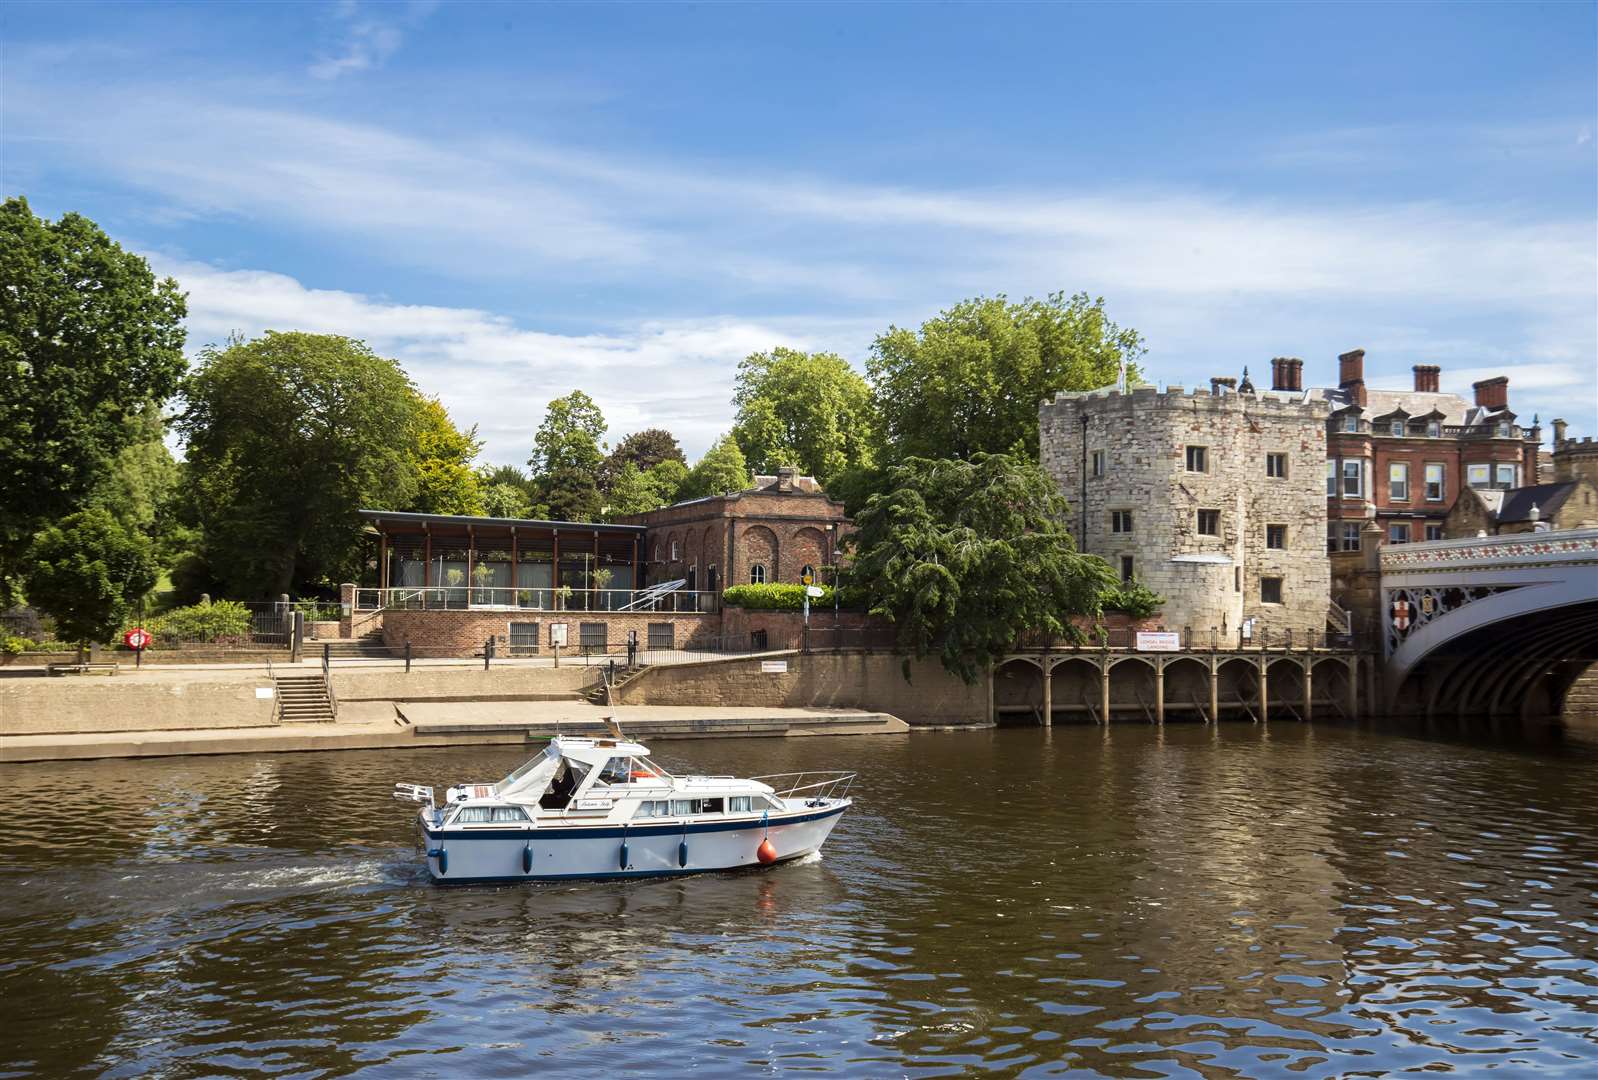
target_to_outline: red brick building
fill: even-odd
[[[1415,365],[1411,390],[1372,390],[1364,384],[1364,349],[1341,354],[1337,387],[1302,389],[1302,360],[1284,358],[1273,361],[1272,389],[1324,400],[1329,404],[1326,475],[1328,551],[1335,554],[1359,551],[1363,527],[1374,520],[1386,544],[1442,539],[1444,522],[1463,488],[1508,489],[1538,483],[1539,426],[1522,426],[1508,404],[1508,378],[1502,376],[1474,383],[1474,403],[1439,389],[1440,367]]]
[[[347,587],[345,635],[382,633],[385,645],[397,648],[408,643],[423,654],[472,653],[490,638],[511,654],[547,651],[557,632],[564,632],[569,650],[614,650],[634,634],[641,648],[690,648],[724,635],[721,591],[731,584],[829,580],[839,538],[851,529],[841,504],[823,494],[814,479],[785,468],[774,476],[757,476],[751,489],[679,503],[612,523],[564,522],[362,510],[374,539],[377,585],[370,588]]]

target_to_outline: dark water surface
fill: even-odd
[[[0,857],[0,1074],[510,1076],[821,1073],[831,1075],[1385,1076],[1412,1072],[1598,1077],[1598,755],[1591,750],[1438,743],[1335,727],[1269,726],[1009,730],[902,737],[674,742],[657,747],[668,766],[748,774],[807,768],[859,768],[858,801],[817,861],[762,871],[640,883],[444,889],[431,886],[413,852],[409,808],[388,798],[393,780],[496,779],[525,755],[495,748],[0,766],[10,823]]]

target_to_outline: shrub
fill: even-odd
[[[218,601],[211,603],[179,608],[141,624],[136,621],[124,626],[124,632],[135,625],[143,625],[153,636],[152,647],[170,647],[184,642],[237,643],[248,639],[251,632],[251,613],[243,603],[232,601]]]
[[[0,652],[13,656],[18,655],[25,651],[32,651],[34,647],[34,642],[27,638],[5,634],[0,639]]]
[[[1104,610],[1122,612],[1135,619],[1146,619],[1158,612],[1165,602],[1165,598],[1133,578],[1119,587],[1105,591],[1101,596]]]
[[[802,611],[805,586],[799,584],[768,583],[731,586],[722,593],[726,605],[752,610]],[[867,592],[861,587],[845,585],[840,588],[838,598],[840,608],[851,610],[864,610]],[[811,600],[811,609],[832,608],[834,601],[833,588],[822,584],[822,595]]]

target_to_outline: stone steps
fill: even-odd
[[[275,677],[279,721],[283,723],[331,723],[336,719],[322,675],[301,676],[285,675]]]

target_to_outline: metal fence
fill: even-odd
[[[151,637],[149,650],[220,651],[274,649],[292,649],[296,604],[278,602],[231,602],[180,609],[164,613],[139,616],[131,622],[144,629]]]

